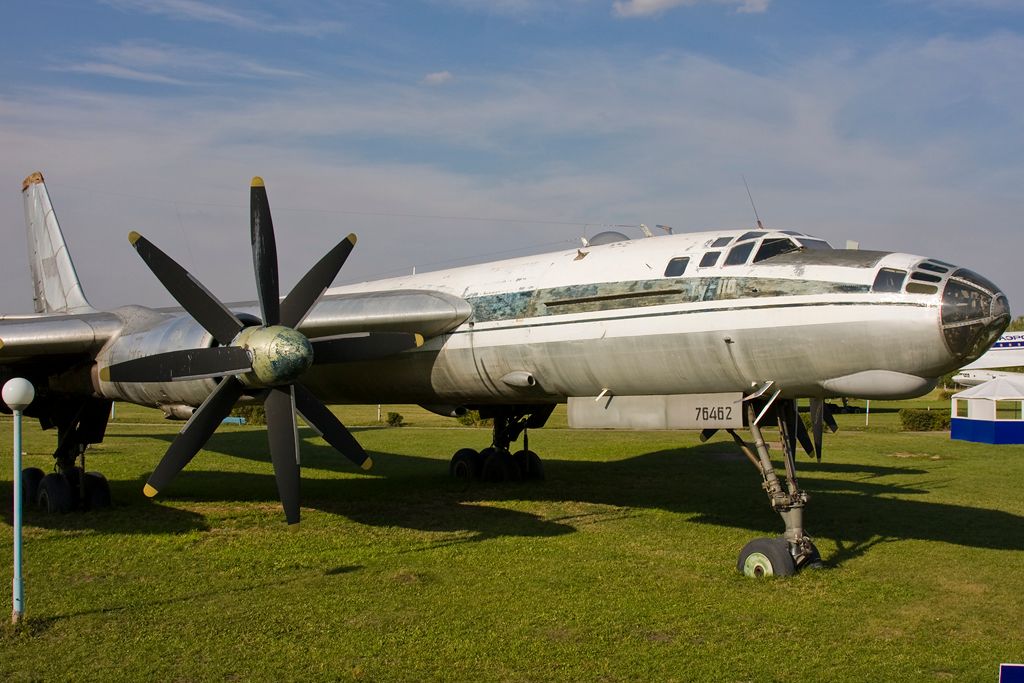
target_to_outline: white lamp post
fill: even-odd
[[[14,531],[14,576],[12,586],[13,607],[12,616],[12,623],[17,624],[24,614],[24,598],[22,572],[22,453],[21,423],[22,412],[34,399],[34,388],[28,380],[21,378],[14,378],[5,383],[2,389],[2,399],[12,409],[14,417],[13,491],[14,497],[13,523]]]

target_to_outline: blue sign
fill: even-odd
[[[1024,664],[1010,664],[1002,663],[1000,667],[999,683],[1024,683]]]

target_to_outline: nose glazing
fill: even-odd
[[[941,320],[944,338],[949,351],[957,358],[969,362],[981,356],[1006,328],[1010,321],[1010,312],[1007,297],[989,280],[967,269],[958,269],[951,275],[944,288],[942,297]]]

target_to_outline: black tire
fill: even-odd
[[[534,452],[529,450],[521,450],[513,455],[513,459],[517,464],[522,474],[523,480],[532,480],[539,481],[544,480],[545,476],[542,462],[538,455]]]
[[[461,481],[468,482],[480,479],[481,475],[483,459],[479,453],[473,449],[467,448],[463,448],[456,452],[451,459],[449,467],[449,473],[452,478]]]
[[[93,510],[111,507],[112,502],[109,484],[104,475],[98,472],[84,472],[85,494],[85,509]]]
[[[737,566],[738,571],[749,577],[758,578],[769,576],[790,576],[796,573],[796,567],[787,542],[784,538],[760,538],[751,541],[743,547],[739,555]]]
[[[35,505],[38,497],[38,492],[40,483],[45,476],[43,471],[39,468],[33,467],[29,467],[22,470],[22,504],[24,509]]]
[[[484,457],[481,478],[485,481],[495,483],[519,480],[520,476],[519,469],[512,457],[507,451],[502,451],[492,448],[487,448],[480,454]]]
[[[44,476],[40,483],[37,498],[37,504],[40,511],[51,513],[67,513],[73,509],[73,501],[71,486],[67,477],[59,473],[52,473]]]

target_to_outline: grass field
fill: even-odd
[[[842,431],[827,437],[823,463],[800,457],[803,486],[812,494],[807,520],[827,567],[787,579],[749,581],[734,571],[737,552],[751,538],[781,533],[781,521],[770,510],[755,472],[726,436],[701,445],[694,433],[568,431],[562,408],[547,429],[531,432],[530,444],[545,460],[546,482],[461,488],[447,478],[447,459],[458,447],[487,445],[489,431],[467,428],[411,407],[384,407],[402,413],[411,425],[400,429],[360,428],[357,435],[377,463],[371,474],[356,471],[303,429],[303,523],[294,529],[284,525],[261,428],[225,426],[165,493],[153,502],[142,496],[142,483],[179,427],[157,413],[120,406],[105,443],[89,451],[88,467],[108,474],[115,499],[114,509],[57,517],[27,512],[25,571],[27,620],[21,629],[0,626],[0,680],[360,680],[377,681],[996,680],[999,662],[1024,661],[1024,447],[997,447],[951,442],[947,433],[899,433],[892,405],[873,405],[868,428],[863,415],[839,415]],[[10,418],[0,424],[0,498],[7,530],[0,548],[0,612],[10,610],[11,522]],[[26,464],[50,469],[54,435],[26,426]],[[373,425],[377,407],[339,410],[348,424]]]

